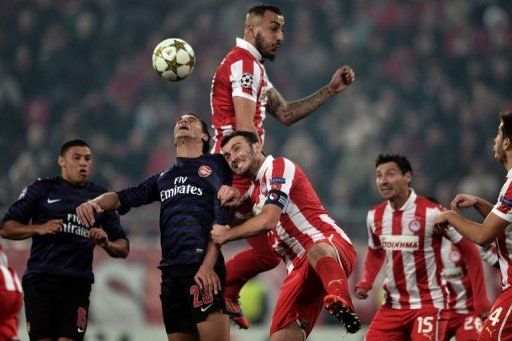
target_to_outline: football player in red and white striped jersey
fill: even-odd
[[[2,245],[0,242],[0,340],[18,340],[18,317],[22,307],[22,289],[21,284],[14,270],[8,266],[8,262],[6,254],[3,251]]]
[[[226,160],[234,173],[252,179],[247,199],[251,202],[254,217],[233,228],[225,227],[217,227],[212,230],[212,239],[219,244],[260,234],[267,235],[269,244],[286,262],[288,274],[284,281],[275,309],[270,334],[270,340],[303,340],[312,330],[323,306],[343,323],[349,333],[355,333],[360,327],[360,322],[354,311],[348,287],[347,279],[352,271],[356,256],[355,250],[346,234],[333,220],[324,208],[306,176],[300,168],[290,160],[280,157],[265,156],[262,152],[262,146],[255,134],[247,132],[235,132],[223,141],[222,148]]]
[[[386,274],[384,288],[386,295],[385,303],[376,314],[367,332],[366,340],[443,340],[449,316],[448,303],[448,291],[441,277],[443,267],[441,252],[442,238],[446,237],[458,246],[462,255],[472,267],[471,276],[482,276],[482,267],[478,250],[453,229],[444,231],[434,228],[434,218],[444,210],[442,206],[424,197],[418,195],[409,186],[412,179],[412,168],[409,161],[404,156],[393,154],[379,155],[376,161],[376,183],[381,196],[387,200],[368,211],[367,224],[369,235],[369,247],[365,263],[364,280],[356,285],[356,297],[366,299],[382,264],[386,261]]]
[[[212,117],[212,127],[216,130],[213,138],[214,144],[212,152],[219,154],[223,137],[235,131],[247,131],[255,133],[263,144],[265,138],[264,121],[268,113],[285,125],[289,126],[308,116],[331,97],[345,90],[356,79],[353,70],[347,65],[336,70],[328,84],[306,98],[289,102],[275,89],[269,79],[263,64],[265,60],[274,60],[284,38],[285,19],[278,7],[270,5],[259,5],[250,9],[246,16],[243,39],[237,37],[236,45],[225,57],[216,71],[213,79],[210,97]],[[264,235],[247,239],[251,248],[243,251],[227,262],[226,294],[226,304],[232,318],[242,328],[249,328],[248,322],[243,316],[236,302],[240,291],[245,282],[259,273],[274,268],[280,262],[268,248]],[[233,185],[243,194],[250,185],[250,181],[234,176]]]
[[[494,157],[503,164],[507,171],[506,180],[499,194],[497,202],[494,206],[484,199],[464,194],[457,195],[452,202],[452,210],[447,211],[437,217],[436,224],[443,225],[450,224],[464,236],[473,242],[482,246],[495,242],[498,254],[500,271],[502,276],[502,293],[495,302],[481,332],[480,340],[512,340],[512,224],[512,111],[500,112],[500,123],[494,146]],[[486,219],[481,224],[465,218],[458,212],[460,208],[473,207]]]
[[[446,282],[449,290],[448,303],[448,308],[450,311],[450,316],[446,332],[446,339],[454,337],[458,340],[477,340],[482,328],[483,323],[481,317],[486,317],[491,305],[487,297],[485,282],[482,271],[477,271],[475,276],[470,276],[469,270],[479,266],[479,264],[468,266],[469,259],[462,257],[462,253],[459,245],[451,243],[448,239],[443,238],[442,243],[442,253],[441,251],[443,266],[442,277]],[[480,263],[479,259],[473,260]]]

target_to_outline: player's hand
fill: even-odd
[[[213,268],[210,265],[202,264],[194,277],[194,279],[202,293],[211,296],[218,293],[221,289],[221,282]]]
[[[240,201],[240,192],[235,188],[231,186],[223,185],[222,185],[218,192],[217,196],[220,201],[222,206],[232,207],[238,205]]]
[[[230,227],[228,225],[222,226],[224,225],[214,225],[211,232],[212,239],[215,243],[220,245],[225,244],[228,240],[228,236]]]
[[[328,85],[328,89],[331,94],[336,94],[345,90],[349,85],[355,81],[355,74],[351,67],[346,65],[336,70],[329,84]]]
[[[448,225],[448,214],[452,211],[448,210],[443,212],[442,212],[438,215],[435,217],[434,224],[437,225],[441,226]]]
[[[78,217],[83,224],[88,227],[89,227],[93,226],[95,222],[94,213],[98,213],[103,212],[103,209],[98,205],[92,201],[88,201],[84,203],[83,203],[76,208],[76,212]]]
[[[444,235],[446,230],[450,227],[449,226],[448,216],[452,211],[449,210],[442,212],[438,215],[435,217],[434,224],[434,230],[436,233]]]
[[[95,243],[97,245],[103,248],[104,248],[108,247],[109,241],[107,234],[102,228],[91,228],[90,231],[90,237]]]
[[[362,288],[358,287],[356,287],[355,290],[355,296],[359,299],[365,299],[369,296],[367,291]]]
[[[459,194],[452,200],[451,205],[451,209],[457,212],[460,212],[460,209],[463,208],[474,207],[477,203],[478,200],[476,196],[465,194]]]
[[[37,226],[35,230],[36,234],[39,235],[52,235],[57,233],[60,229],[63,223],[64,222],[60,219],[52,219],[43,224]]]

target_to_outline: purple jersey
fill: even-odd
[[[74,185],[59,177],[55,177],[35,181],[23,190],[18,200],[11,205],[2,222],[2,227],[6,221],[14,220],[24,224],[42,224],[53,219],[59,219],[63,220],[63,225],[57,233],[53,235],[33,236],[30,256],[24,278],[37,274],[52,274],[84,279],[93,282],[92,263],[95,244],[89,237],[89,229],[78,218],[75,211],[77,206],[106,192],[105,189],[91,182],[86,183],[80,186]],[[126,234],[121,226],[117,212],[99,214],[96,223],[104,229],[110,240],[126,239]]]
[[[230,169],[221,155],[217,154],[207,154],[196,158],[178,158],[173,166],[162,172],[152,176],[137,185],[118,192],[121,205],[119,212],[124,215],[131,207],[136,207],[160,200],[160,225],[162,256],[159,268],[163,270],[170,269],[198,269],[192,266],[201,265],[205,254],[212,224],[228,224],[229,211],[222,207],[217,197],[217,192],[222,185],[230,185],[232,178]],[[224,267],[224,261],[221,255],[217,261],[217,266]]]

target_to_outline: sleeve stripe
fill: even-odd
[[[493,213],[502,219],[510,223],[512,223],[512,217],[509,215],[502,212],[497,208],[496,207],[490,212]]]
[[[272,184],[272,188],[279,190],[289,195],[294,179],[295,175],[296,168],[294,164],[289,160],[282,158],[276,158],[273,163],[272,175],[270,180],[274,178],[281,178],[285,179],[285,183],[276,183]]]

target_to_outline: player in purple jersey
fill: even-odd
[[[160,223],[162,258],[159,267],[162,271],[161,298],[164,323],[169,340],[229,340],[229,328],[228,317],[224,315],[225,309],[223,290],[225,283],[226,270],[220,247],[210,241],[210,231],[215,224],[225,225],[229,220],[229,212],[222,206],[217,194],[223,185],[231,185],[231,171],[221,154],[208,154],[210,136],[206,124],[193,114],[186,114],[179,119],[174,128],[174,140],[177,158],[175,163],[167,169],[146,179],[137,185],[118,192],[107,193],[81,205],[77,210],[77,214],[87,226],[95,222],[94,214],[117,209],[122,215],[132,207],[136,207],[157,201],[161,202]]]
[[[27,328],[31,340],[57,339],[62,340],[82,340],[86,329],[91,285],[94,280],[92,270],[93,250],[96,244],[103,248],[110,256],[126,258],[129,251],[129,244],[116,212],[105,213],[98,216],[95,226],[85,226],[75,213],[76,206],[107,191],[101,187],[88,181],[92,171],[93,159],[92,152],[84,140],[70,140],[63,144],[57,161],[61,169],[61,175],[57,177],[37,180],[23,190],[19,198],[9,209],[2,222],[0,229],[0,237],[16,240],[32,238],[32,245],[26,271],[22,282],[26,312]]]

